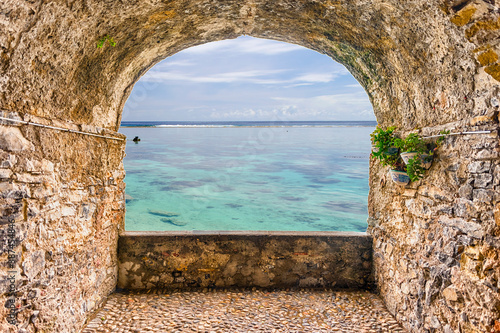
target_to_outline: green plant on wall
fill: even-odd
[[[429,168],[432,162],[435,150],[439,147],[450,132],[448,131],[441,131],[440,136],[435,143],[426,143],[422,137],[415,133],[410,133],[404,140],[394,135],[395,127],[389,127],[385,130],[378,126],[371,135],[372,147],[372,158],[380,159],[382,166],[390,166],[392,170],[402,171],[406,172],[411,181],[418,181],[424,176],[425,170]],[[400,149],[401,154],[398,153]]]
[[[450,131],[448,130],[442,130],[441,132],[440,130],[440,135],[436,141],[436,148],[435,146],[434,150],[438,148],[444,141],[446,138],[450,133]]]
[[[420,154],[419,154],[414,157],[408,160],[407,164],[406,165],[406,171],[411,181],[415,181],[420,180],[423,176],[425,172],[425,169],[422,164],[422,160]]]
[[[102,48],[105,44],[107,41],[108,43],[108,44],[114,47],[116,46],[116,42],[114,41],[113,37],[108,36],[110,35],[106,35],[104,36],[98,40],[97,45],[98,48]]]
[[[395,137],[393,133],[396,128],[395,126],[389,127],[385,130],[378,126],[377,127],[374,132],[370,135],[373,147],[372,148],[372,157],[380,160],[383,166],[390,166],[396,168],[399,159],[397,146],[396,148],[395,143]]]
[[[419,135],[415,133],[410,133],[405,139],[395,138],[395,143],[396,147],[400,148],[402,152],[418,152],[422,153],[427,152],[429,151],[427,147],[427,145]]]
[[[432,158],[431,150],[428,146],[424,141],[421,136],[415,133],[410,133],[405,139],[395,138],[395,145],[401,150],[402,154],[412,154],[412,157],[406,160],[406,171],[411,181],[416,181],[422,178],[425,172],[425,169],[422,163],[427,161],[427,159]]]

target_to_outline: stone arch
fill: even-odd
[[[35,8],[19,8],[19,30],[3,53],[5,77],[10,79],[2,85],[4,109],[116,129],[122,107],[133,85],[142,74],[159,61],[187,47],[206,42],[236,37],[243,34],[295,43],[326,54],[346,66],[367,90],[380,123],[396,123],[407,128],[420,127],[437,121],[441,123],[460,118],[466,108],[461,102],[468,91],[472,90],[472,80],[476,65],[470,55],[471,47],[439,6],[380,2],[351,1],[284,1],[272,4],[266,1],[224,2],[213,1],[127,2],[122,5],[85,3],[77,1],[67,5],[53,3]],[[446,111],[436,117],[422,116],[422,110],[432,110],[436,94],[445,94]],[[112,36],[117,43],[116,48],[106,44],[101,48],[96,47],[97,40],[106,35]],[[39,96],[32,96],[31,91],[39,91]]]
[[[492,287],[500,276],[497,260],[499,252],[498,156],[499,30],[499,6],[493,1],[417,0],[413,1],[313,0],[291,1],[245,0],[101,1],[36,2],[14,0],[4,4],[0,16],[0,110],[4,117],[17,118],[72,129],[116,135],[124,102],[138,78],[160,60],[190,46],[207,42],[247,35],[295,43],[326,54],[346,66],[367,91],[379,123],[384,126],[396,125],[403,133],[418,127],[425,134],[434,134],[442,128],[457,130],[487,129],[493,131],[489,136],[451,139],[443,155],[427,178],[404,189],[382,183],[385,171],[377,164],[371,164],[370,227],[374,237],[375,267],[378,284],[390,310],[412,331],[419,333],[422,329],[488,331],[500,324],[498,310],[499,298]],[[70,332],[81,325],[87,311],[114,288],[116,280],[116,241],[123,216],[123,144],[61,132],[4,122],[1,127],[2,185],[2,213],[16,223],[18,239],[17,282],[23,302],[32,304],[44,311],[39,320],[41,328]],[[97,48],[97,41],[108,34],[118,43]],[[18,317],[27,322],[34,312],[25,307]],[[42,298],[42,292],[54,294],[59,307]],[[0,323],[3,332],[12,329],[5,323]],[[4,282],[1,300],[6,299]],[[36,290],[31,299],[27,290]],[[455,155],[461,162],[451,161]]]

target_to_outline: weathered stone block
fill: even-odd
[[[450,324],[449,326],[448,324],[444,326],[444,333],[455,333],[451,327],[450,328]]]
[[[447,288],[445,288],[442,292],[442,293],[445,299],[449,301],[454,302],[458,301],[458,295],[456,290],[455,287],[451,286]]]
[[[490,203],[493,201],[495,193],[493,190],[479,189],[473,191],[473,202],[476,203]]]
[[[481,160],[485,161],[490,160],[496,160],[500,158],[499,156],[499,152],[492,149],[483,149],[474,154],[474,159],[477,160],[481,161]]]
[[[473,201],[465,199],[458,199],[455,204],[454,207],[454,212],[456,216],[461,217],[468,219],[471,218],[475,218],[478,216],[478,212],[473,202]]]
[[[482,66],[484,66],[489,65],[494,63],[498,60],[498,56],[496,52],[490,49],[490,50],[487,51],[478,55],[478,60]]]
[[[476,226],[469,230],[463,221],[452,222],[460,227],[435,222],[450,213],[441,204],[457,199],[456,189],[474,174],[487,173],[499,164],[492,149],[498,148],[498,118],[492,119],[497,106],[499,69],[491,52],[497,43],[500,28],[498,1],[349,1],[272,1],[228,2],[212,1],[178,2],[147,1],[116,4],[90,1],[28,3],[14,0],[2,3],[2,13],[8,13],[0,23],[0,40],[2,56],[0,75],[0,108],[14,110],[26,120],[76,129],[80,128],[93,132],[107,132],[98,128],[117,129],[123,104],[137,78],[156,61],[194,44],[234,37],[244,34],[288,41],[317,49],[344,63],[369,93],[378,121],[382,126],[397,125],[401,131],[420,128],[432,135],[445,128],[453,131],[491,129],[491,135],[448,137],[432,168],[418,185],[440,188],[445,195],[431,196],[436,202],[410,205],[412,216],[408,216],[402,191],[387,185],[382,189],[379,168],[372,164],[370,212],[378,220],[371,227],[378,243],[375,262],[381,291],[389,307],[411,332],[422,332],[426,329],[480,332],[492,332],[493,318],[499,318],[498,309],[483,302],[498,304],[498,297],[483,293],[477,270],[477,263],[471,262],[470,272],[462,274],[459,287],[470,292],[472,298],[450,311],[440,291],[427,304],[422,297],[401,297],[402,291],[393,278],[403,276],[396,262],[406,255],[423,282],[429,273],[437,291],[446,286],[446,278],[429,272],[442,256],[444,243],[490,243],[494,253],[499,246],[493,231],[474,238]],[[39,320],[36,332],[77,332],[88,311],[113,289],[116,232],[117,228],[106,228],[107,234],[100,234],[94,226],[112,225],[89,215],[84,236],[69,227],[67,218],[61,219],[61,206],[67,202],[64,196],[76,188],[95,186],[81,201],[94,203],[99,218],[119,220],[124,208],[121,203],[112,203],[113,193],[100,198],[102,182],[119,184],[115,171],[121,169],[122,150],[111,148],[120,143],[23,125],[23,137],[1,138],[4,146],[14,147],[21,160],[49,160],[55,165],[44,172],[56,176],[49,180],[52,195],[39,196],[40,220],[47,224],[47,239],[34,234],[33,220],[25,223],[30,237],[26,240],[24,255],[28,256],[44,247],[81,253],[82,258],[76,270],[85,277],[81,283],[74,283],[66,269],[46,268],[47,276],[53,278],[47,287],[51,297],[42,302],[28,302],[19,317],[28,324],[27,331],[36,331],[30,321],[30,306],[40,306],[40,317],[49,309],[58,309],[52,319]],[[101,50],[94,48],[96,36],[106,32],[106,27],[112,27],[120,46]],[[483,216],[494,208],[496,201],[489,202],[475,197],[473,203]],[[9,160],[1,165],[7,168],[17,167],[16,173],[30,173],[22,165]],[[177,15],[152,22],[147,19],[165,13],[166,7]],[[470,164],[470,159],[485,159],[491,164]],[[471,200],[474,193],[461,191],[460,198]],[[389,241],[392,247],[390,256],[384,251]],[[434,314],[444,327],[436,328]],[[0,323],[0,331],[8,332],[9,328]],[[26,289],[46,280],[26,284]],[[95,253],[106,260],[96,262]],[[498,176],[490,181],[498,187]],[[73,285],[78,286],[75,295],[71,294]],[[120,195],[120,187],[110,190]],[[86,301],[79,301],[79,295],[85,295]],[[36,145],[36,151],[31,150],[30,142]],[[65,185],[69,192],[59,192]]]
[[[500,164],[496,166],[492,175],[493,179],[492,180],[493,185],[499,185],[500,183]]]
[[[483,231],[481,225],[477,223],[467,221],[463,219],[459,218],[449,218],[445,216],[441,216],[438,221],[442,224],[453,229],[456,229],[465,234],[471,237],[480,239],[483,235]]]
[[[44,179],[45,178],[39,175],[34,175],[30,173],[22,173],[20,174],[16,174],[16,180],[19,182],[31,184],[42,184]]]
[[[0,126],[0,148],[7,151],[18,152],[26,150],[34,150],[34,145],[25,138],[24,137],[18,127]]]
[[[2,168],[12,168],[15,164],[16,166],[17,159],[15,155],[11,154],[9,154],[7,158],[1,161],[0,166]]]
[[[24,259],[22,265],[24,273],[29,280],[31,280],[41,272],[45,267],[45,251],[39,250],[30,255],[29,257]]]
[[[472,200],[473,198],[473,187],[469,184],[464,184],[459,188],[458,193],[461,198],[466,198],[464,199]]]
[[[72,206],[63,206],[61,209],[61,216],[64,217],[72,216],[76,216],[76,209]]]
[[[54,171],[54,163],[48,160],[44,159],[41,162],[41,166],[40,166],[42,171],[48,174],[52,174]]]
[[[431,207],[434,206],[434,201],[428,198],[422,197],[415,199],[410,199],[405,201],[405,204],[407,208],[410,213],[415,215],[418,216],[430,217],[432,215],[432,211]]]
[[[484,174],[479,174],[474,176],[474,188],[486,188],[492,184],[493,177],[492,174],[486,173]]]
[[[494,210],[494,214],[495,222],[498,227],[500,227],[500,203],[497,203]]]
[[[0,179],[10,179],[12,176],[12,171],[9,169],[0,169]]]
[[[403,191],[403,196],[408,197],[415,198],[417,191],[418,190],[412,189],[405,189],[404,193]]]
[[[491,162],[489,161],[474,161],[469,164],[468,167],[469,172],[474,173],[482,173],[487,172],[490,170]]]

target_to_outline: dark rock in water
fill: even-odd
[[[125,197],[124,195],[126,203],[128,203],[136,199],[131,196],[132,195],[125,194]]]
[[[366,204],[354,202],[344,201],[331,201],[324,203],[322,206],[328,209],[330,209],[334,211],[346,212],[351,213],[358,213],[363,214],[367,213],[367,208]]]
[[[322,224],[320,223],[313,223],[311,226],[318,229],[322,231],[339,231],[340,229],[340,227],[339,226]]]
[[[136,174],[146,173],[146,171],[144,170],[128,170],[126,171],[127,175]]]
[[[217,182],[217,178],[203,178],[198,180],[201,182],[206,183],[210,183]]]
[[[178,226],[183,226],[187,225],[187,223],[182,221],[179,221],[173,218],[161,218],[160,220],[163,222],[172,224]]]
[[[315,178],[311,180],[313,181],[312,182],[319,184],[335,184],[340,182],[341,181],[336,179],[320,178]]]
[[[154,186],[168,186],[171,182],[170,178],[171,179],[175,179],[175,177],[163,175],[162,174],[161,179],[157,179],[149,182],[149,185]]]
[[[298,222],[306,223],[310,224],[320,220],[320,218],[307,216],[308,215],[297,215],[299,216],[294,216],[294,220]]]
[[[306,201],[307,199],[305,198],[289,196],[282,196],[279,198],[289,201]]]
[[[180,215],[177,213],[164,211],[154,210],[150,210],[152,209],[148,210],[148,213],[154,215],[166,217],[175,217]]]
[[[347,178],[352,179],[365,179],[365,176],[363,175],[350,175],[348,176],[347,177]]]
[[[178,191],[186,189],[186,188],[199,187],[204,185],[205,184],[199,181],[173,181],[168,184],[168,185],[161,188],[162,191]]]
[[[234,188],[229,186],[219,185],[214,190],[214,192],[223,192],[234,191]]]
[[[258,185],[267,185],[268,183],[269,182],[261,181],[248,181],[249,184]]]
[[[230,203],[226,203],[225,206],[232,208],[239,208],[244,206],[240,204]]]

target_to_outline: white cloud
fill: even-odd
[[[167,61],[163,61],[154,66],[154,69],[157,70],[173,67],[182,67],[193,66],[197,64],[188,60],[177,60],[173,61],[167,58]]]
[[[375,120],[374,114],[370,103],[366,95],[359,93],[353,93],[351,94],[323,95],[307,98],[288,98],[278,97],[273,99],[279,103],[275,107],[266,106],[256,109],[250,107],[248,108],[233,110],[218,110],[210,113],[211,120],[228,120],[241,119],[294,121],[311,120]]]
[[[204,75],[195,75],[184,72],[151,70],[145,74],[142,80],[148,82],[182,81],[196,83],[229,83],[242,82],[255,84],[272,85],[288,85],[285,87],[294,87],[304,85],[308,85],[316,83],[326,83],[334,81],[337,76],[345,74],[341,71],[335,71],[328,73],[305,73],[289,79],[283,78],[283,74],[292,70],[284,69],[265,69],[263,70],[258,70],[238,71]]]
[[[346,119],[375,120],[371,103],[364,92],[360,91],[361,92],[339,94],[325,95],[301,98],[291,97],[275,97],[273,99],[282,105],[281,109],[295,109],[299,111],[292,114],[287,114],[292,118],[309,119],[326,119],[339,120]]]
[[[333,81],[333,80],[337,75],[338,74],[331,72],[333,73],[310,73],[302,75],[299,76],[293,79],[294,82],[301,82],[320,83],[327,83]]]
[[[284,88],[293,88],[303,86],[310,86],[314,84],[315,83],[309,82],[305,83],[302,83],[292,84],[284,86]]]
[[[371,109],[371,105],[365,93],[363,92],[357,92],[353,93],[337,94],[327,95],[323,95],[303,98],[287,97],[276,97],[272,99],[288,104],[300,106],[305,106],[321,108],[326,108],[338,105],[365,106]]]
[[[287,71],[285,70],[254,70],[230,72],[208,75],[194,75],[186,73],[154,71],[150,70],[143,78],[143,80],[156,82],[161,81],[182,81],[198,83],[225,83],[246,82],[262,84],[274,84],[283,81],[279,81],[268,79],[264,79],[264,77],[271,76]]]
[[[350,88],[364,89],[363,88],[359,83],[356,84],[351,84],[345,85],[345,87]]]
[[[284,43],[272,40],[258,39],[242,36],[237,39],[218,41],[192,47],[183,51],[185,54],[206,54],[218,52],[249,53],[267,55],[273,55],[296,51],[303,50],[303,47],[297,45]]]

